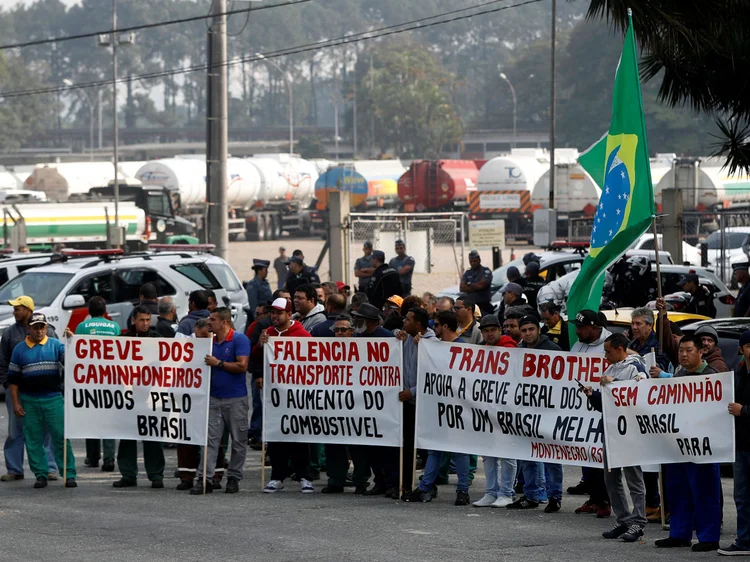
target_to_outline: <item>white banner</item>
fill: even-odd
[[[74,336],[65,350],[65,433],[67,438],[97,438],[142,440],[205,445],[207,438],[208,405],[210,386],[210,368],[203,363],[205,356],[212,353],[212,340],[208,338],[170,339],[89,336]]]
[[[374,445],[401,447],[402,408],[397,396],[402,389],[402,343],[394,338],[271,338],[264,348],[264,379],[263,438],[265,442],[296,442]]]
[[[585,395],[579,391],[577,380],[588,386],[596,386],[607,364],[603,356],[446,343],[426,340],[419,343],[419,361],[417,391],[417,444],[418,448],[483,455],[503,458],[549,462],[585,466],[601,466],[603,450],[601,415],[590,407]]]
[[[684,462],[701,463],[734,462],[734,419],[728,412],[728,404],[734,401],[733,374],[727,372],[713,375],[615,382],[602,388],[602,393],[608,466],[614,468],[627,466]]]

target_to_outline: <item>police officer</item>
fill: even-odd
[[[747,316],[750,309],[750,275],[748,272],[749,262],[742,262],[740,263],[734,263],[732,267],[735,273],[735,279],[742,286],[738,293],[734,309],[734,317],[743,317]]]
[[[481,258],[477,250],[472,250],[469,254],[469,258],[470,268],[463,274],[460,285],[460,291],[471,295],[476,306],[480,308],[482,315],[493,314],[493,308],[491,304],[491,293],[490,289],[492,281],[492,272],[487,268],[481,265]]]
[[[372,264],[375,269],[373,273],[366,293],[370,304],[381,310],[387,299],[394,295],[399,295],[401,291],[401,285],[398,273],[385,262],[385,253],[379,250],[372,251]]]
[[[317,283],[320,281],[318,276],[314,269],[305,265],[303,258],[299,256],[294,256],[288,261],[289,273],[285,287],[288,292],[293,296],[299,286],[306,284]]]
[[[708,289],[700,285],[698,275],[694,273],[688,273],[678,283],[682,290],[689,293],[692,297],[685,310],[686,313],[698,314],[712,318],[716,317],[716,309],[713,300],[713,295]]]
[[[369,241],[365,241],[363,245],[363,256],[357,259],[355,263],[354,274],[359,280],[359,292],[366,292],[375,269],[372,263],[373,244]]]
[[[400,239],[395,241],[395,250],[397,255],[390,260],[389,265],[399,274],[402,291],[399,295],[405,298],[411,294],[412,282],[412,276],[415,264],[414,258],[406,254],[404,241]]]
[[[247,316],[248,327],[254,319],[255,312],[258,305],[272,300],[272,291],[267,280],[268,270],[271,261],[258,259],[253,259],[253,264],[252,268],[255,272],[255,276],[253,280],[247,283],[246,288],[248,296],[248,304],[249,310]]]
[[[540,267],[539,262],[535,261],[530,261],[526,267],[524,274],[524,278],[521,284],[523,288],[523,293],[526,297],[528,304],[535,309],[537,308],[537,295],[539,291],[546,283],[545,279],[539,275]]]

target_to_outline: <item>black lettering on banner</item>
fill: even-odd
[[[443,420],[449,428],[465,430],[465,425],[462,417],[463,407],[459,405],[447,404],[438,401],[438,422],[440,427],[443,427]]]
[[[694,437],[690,438],[677,438],[676,440],[679,447],[680,451],[683,456],[693,456],[697,457],[706,456],[712,456],[712,452],[709,437],[697,438],[699,437]]]
[[[284,414],[281,418],[281,433],[285,435],[311,435],[318,436],[322,435],[329,436],[362,437],[382,439],[383,435],[378,431],[377,418],[371,417],[339,416],[317,416]]]
[[[134,407],[133,390],[116,390],[92,388],[73,388],[72,392],[73,404],[73,408],[102,409],[133,410]]]
[[[457,393],[459,399],[465,399],[466,397],[466,379],[462,377],[459,383],[459,387]]]
[[[627,432],[627,420],[625,416],[622,415],[618,417],[617,424],[617,428],[620,435],[625,435]]]
[[[560,409],[572,409],[577,410],[581,408],[583,403],[583,400],[579,391],[578,393],[578,388],[574,388],[562,387]]]
[[[159,438],[163,440],[182,441],[191,441],[192,439],[187,430],[187,419],[181,418],[172,418],[165,416],[148,416],[140,414],[136,416],[136,425],[139,436],[146,437]]]
[[[373,392],[368,390],[363,390],[363,397],[364,405],[365,409],[369,410],[374,407],[378,410],[383,410],[384,406],[384,396],[382,391],[377,391]]]
[[[279,407],[280,403],[280,396],[279,392],[277,388],[272,388],[271,391],[271,401],[273,406],[275,407]]]
[[[488,410],[472,407],[472,425],[475,432],[492,433],[494,432],[493,425]]]
[[[191,409],[191,398],[189,394],[182,394],[179,402],[176,398],[174,393],[168,392],[150,392],[153,411],[155,412],[159,410],[166,413],[189,413]]]

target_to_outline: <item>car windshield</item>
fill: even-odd
[[[208,267],[203,263],[190,263],[186,264],[171,265],[174,270],[187,277],[205,289],[210,289],[214,290],[218,289],[222,289],[222,286]]]
[[[36,308],[49,306],[74,275],[73,274],[52,272],[29,271],[20,274],[0,287],[0,303],[7,303],[7,301],[23,295],[32,296]]]
[[[749,233],[739,232],[724,232],[725,247],[729,249],[734,249],[741,248],[744,241],[747,237]],[[722,235],[721,231],[715,231],[706,238],[705,241],[708,249],[715,250],[721,249],[722,239]]]
[[[224,264],[207,264],[210,270],[219,281],[224,289],[230,292],[235,292],[240,291],[242,287],[230,267]]]
[[[523,259],[517,259],[493,271],[492,286],[501,286],[507,283],[507,271],[509,267],[514,266],[519,269],[519,273],[523,276],[525,269]]]

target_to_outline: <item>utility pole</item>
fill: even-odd
[[[117,27],[117,0],[113,0],[113,30],[111,44],[112,42],[113,64],[113,146],[114,168],[114,198],[115,220],[115,231],[117,234],[113,244],[117,249],[124,242],[121,238],[121,231],[119,219],[119,190],[118,167],[119,134],[118,125],[117,90],[118,71],[117,48],[118,44]]]
[[[556,175],[555,162],[556,113],[556,24],[557,0],[552,0],[551,44],[551,94],[550,117],[550,163],[549,186],[549,209],[553,210],[555,203],[554,199]],[[556,233],[556,224],[549,227]]]
[[[226,194],[227,183],[228,105],[227,94],[227,51],[226,18],[227,4],[226,0],[214,0],[213,5],[213,19],[211,33],[213,42],[210,56],[211,86],[208,116],[209,144],[210,153],[207,152],[207,163],[210,169],[208,189],[209,193],[208,225],[209,239],[216,247],[216,255],[226,260],[228,253],[228,214]]]

